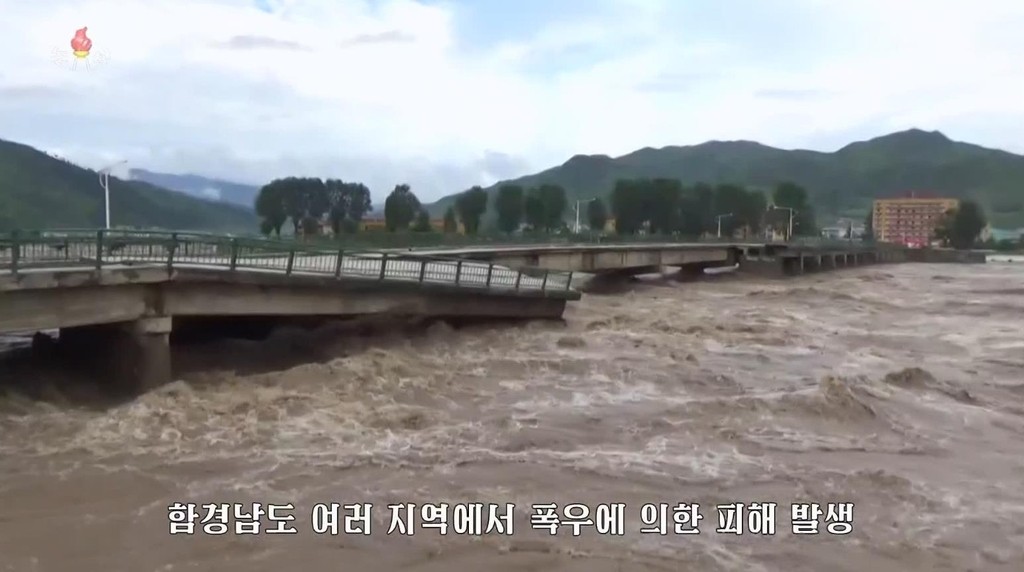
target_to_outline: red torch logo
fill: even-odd
[[[76,30],[75,34],[70,43],[74,54],[76,58],[82,59],[88,56],[92,46],[92,42],[87,35],[87,27],[83,27],[83,28]]]

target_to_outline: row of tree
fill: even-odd
[[[737,185],[720,185],[716,187],[705,184],[686,186],[676,179],[654,178],[618,180],[607,200],[600,197],[588,199],[584,221],[592,230],[603,231],[610,216],[615,219],[615,231],[620,234],[633,234],[637,233],[699,235],[718,232],[727,237],[742,229],[755,233],[770,225],[788,229],[791,220],[793,235],[810,235],[816,232],[813,212],[805,189],[791,183],[780,184],[773,190],[771,203],[777,208],[769,209],[768,197],[761,191],[749,190]],[[565,212],[569,206],[564,189],[557,185],[546,184],[526,190],[517,185],[505,185],[499,188],[494,203],[498,229],[504,232],[511,232],[523,226],[535,230],[551,231],[564,227]]]
[[[272,233],[280,236],[282,227],[290,220],[295,234],[300,234],[300,229],[306,234],[318,233],[321,221],[326,220],[336,234],[357,231],[359,223],[372,206],[369,188],[360,183],[348,183],[335,179],[303,178],[289,177],[275,180],[259,189],[255,203],[255,211],[261,218],[261,233],[268,235]]]
[[[727,184],[715,186],[701,183],[687,187],[677,180],[662,178],[618,180],[607,199],[599,197],[587,200],[583,222],[595,231],[603,231],[613,216],[618,234],[637,233],[699,235],[710,233],[732,236],[740,229],[756,234],[769,225],[797,236],[816,234],[814,214],[805,189],[791,183],[778,184],[769,197],[764,192]],[[295,233],[314,234],[325,221],[336,234],[356,232],[360,223],[372,207],[369,189],[363,184],[331,179],[289,177],[275,180],[260,189],[255,205],[263,233],[280,235],[282,227],[290,220]],[[566,228],[566,216],[573,213],[565,189],[557,184],[542,184],[528,189],[513,183],[498,188],[492,203],[497,230],[507,234],[524,228],[536,232],[554,232]],[[395,186],[384,202],[384,223],[388,231],[406,230],[427,231],[432,229],[428,213],[408,184]],[[445,212],[443,226],[444,232],[456,232],[460,222],[466,234],[478,234],[490,201],[487,192],[478,186],[457,195],[453,206]]]

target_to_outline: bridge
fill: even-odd
[[[679,242],[471,247],[458,249],[354,252],[288,241],[253,239],[184,232],[94,230],[20,232],[0,236],[0,333],[60,330],[58,349],[82,358],[130,392],[139,392],[172,379],[169,344],[171,332],[195,327],[201,320],[246,317],[278,319],[288,316],[339,317],[380,314],[445,318],[500,318],[541,319],[560,318],[568,301],[580,299],[580,293],[571,287],[573,273],[602,274],[638,274],[676,266],[686,275],[717,266],[736,266],[761,274],[782,276],[875,263],[907,261],[906,249],[854,243],[776,244],[731,242]]]
[[[133,394],[171,380],[169,338],[173,329],[202,318],[312,316],[321,317],[378,314],[446,318],[496,318],[545,319],[560,318],[568,301],[580,299],[568,273],[546,272],[530,275],[496,264],[426,255],[332,251],[291,242],[244,239],[196,233],[102,230],[94,231],[49,231],[0,235],[0,333],[60,330],[58,349],[83,360]]]
[[[684,275],[691,275],[709,267],[738,265],[742,268],[764,275],[790,276],[820,270],[830,270],[872,263],[906,261],[907,257],[905,248],[845,241],[815,241],[801,243],[695,242],[655,242],[620,244],[582,244],[494,246],[451,249],[427,249],[412,251],[450,258],[492,263],[528,272],[535,270],[632,275],[656,272],[665,267],[676,267]]]

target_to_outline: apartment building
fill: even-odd
[[[925,247],[933,241],[936,230],[946,213],[950,210],[958,208],[959,204],[957,199],[921,196],[917,193],[911,193],[906,197],[879,199],[874,202],[872,224],[875,238],[882,242],[903,244],[914,247]]]

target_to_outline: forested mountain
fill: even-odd
[[[144,169],[131,169],[130,176],[132,180],[140,181],[171,190],[177,191],[200,198],[230,203],[252,209],[260,187],[189,174],[179,175],[149,171]]]
[[[790,181],[806,188],[820,217],[851,216],[862,218],[872,200],[913,190],[976,200],[983,206],[994,226],[1024,227],[1024,156],[951,140],[941,133],[912,129],[849,145],[830,153],[802,150],[784,150],[749,141],[712,141],[696,145],[646,148],[615,158],[604,155],[576,155],[561,165],[536,174],[498,183],[486,190],[493,197],[501,185],[510,183],[528,187],[549,183],[565,187],[569,200],[607,197],[618,179],[657,177],[678,179],[688,185],[700,182],[713,184],[734,183],[750,188],[768,190],[783,181]],[[437,217],[455,202],[452,194],[427,207]]]
[[[104,199],[97,173],[22,144],[0,140],[0,230],[25,229],[102,227],[104,223]],[[251,210],[228,204],[196,198],[139,181],[126,181],[111,177],[109,181],[112,222],[113,226],[159,227],[185,230],[240,231],[252,232],[258,228],[258,219]]]

